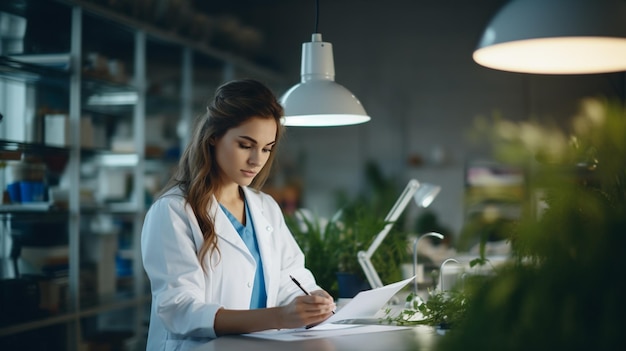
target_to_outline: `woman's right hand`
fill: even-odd
[[[318,295],[304,295],[296,297],[293,301],[279,309],[279,317],[282,328],[296,328],[304,326],[309,326],[319,324],[331,316],[336,307],[332,298]]]

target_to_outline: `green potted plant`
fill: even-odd
[[[344,221],[347,225],[343,228],[340,238],[340,244],[336,246],[336,254],[338,258],[338,278],[344,281],[346,286],[341,297],[351,297],[359,291],[370,287],[366,280],[365,275],[358,261],[358,251],[365,251],[369,248],[376,236],[383,228],[387,224],[384,219],[384,215],[374,209],[364,202],[359,202],[350,207],[344,208],[343,213]],[[402,279],[401,265],[409,259],[408,244],[405,233],[394,226],[371,258],[373,264],[384,285],[395,282]]]
[[[287,224],[305,254],[306,265],[313,273],[321,286],[328,290],[330,294],[337,298],[352,297],[361,290],[370,289],[357,258],[358,251],[367,249],[376,235],[384,226],[384,220],[361,207],[348,210],[344,209],[337,212],[330,220],[326,221],[315,216],[307,215],[301,210],[294,215],[286,217]],[[384,283],[390,283],[400,280],[401,276],[400,264],[405,261],[408,254],[405,236],[401,231],[392,231],[372,258],[373,263]]]
[[[369,289],[365,276],[358,262],[358,252],[367,249],[385,224],[384,217],[393,204],[395,191],[388,191],[389,185],[378,187],[383,179],[375,164],[369,163],[365,169],[372,191],[363,193],[360,197],[352,200],[340,196],[341,209],[328,221],[315,216],[298,210],[295,215],[286,216],[287,224],[305,254],[306,264],[316,277],[319,283],[335,297],[351,297],[359,291]],[[409,256],[406,233],[394,228],[390,232],[385,240],[372,258],[372,262],[377,270],[383,283],[391,283],[401,279],[401,264],[409,260]],[[345,278],[357,285],[346,289],[339,286],[338,277]],[[383,205],[383,198],[391,199],[391,203]]]
[[[285,216],[286,223],[303,251],[305,255],[306,265],[308,269],[312,271],[319,285],[329,292],[333,297],[337,297],[338,293],[338,288],[336,276],[338,264],[338,259],[335,253],[335,244],[340,236],[341,228],[341,224],[338,220],[340,213],[339,211],[331,220],[325,220],[314,214],[301,210],[297,210],[294,214]]]

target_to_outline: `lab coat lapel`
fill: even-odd
[[[250,253],[244,242],[224,212],[215,198],[214,199],[209,213],[215,213],[215,227],[217,236],[227,242],[234,246],[242,252],[251,263],[256,264],[254,258]]]
[[[262,199],[259,195],[254,193],[250,188],[243,187],[254,226],[255,231],[263,266],[266,289],[268,300],[267,307],[276,306],[276,298],[278,290],[280,277],[274,273],[281,270],[275,266],[278,262],[275,258],[272,235],[275,229],[267,218],[266,210],[263,206]]]

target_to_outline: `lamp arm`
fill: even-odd
[[[417,180],[411,179],[394,205],[387,215],[385,219],[386,224],[383,228],[377,235],[367,251],[362,251],[358,252],[358,260],[367,278],[371,288],[383,287],[381,280],[372,263],[371,258],[391,229],[418,189],[420,184]]]
[[[359,251],[357,256],[360,265],[364,273],[369,284],[372,289],[384,286],[383,285],[382,282],[373,265],[371,261],[370,257],[367,256],[365,251]]]

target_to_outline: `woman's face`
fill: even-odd
[[[261,169],[262,169],[268,160],[276,141],[277,126],[275,120],[270,118],[253,117],[237,127],[230,129],[220,138],[216,141],[215,148],[216,158],[220,171],[222,185],[227,185],[235,183],[241,186],[248,186]]]

